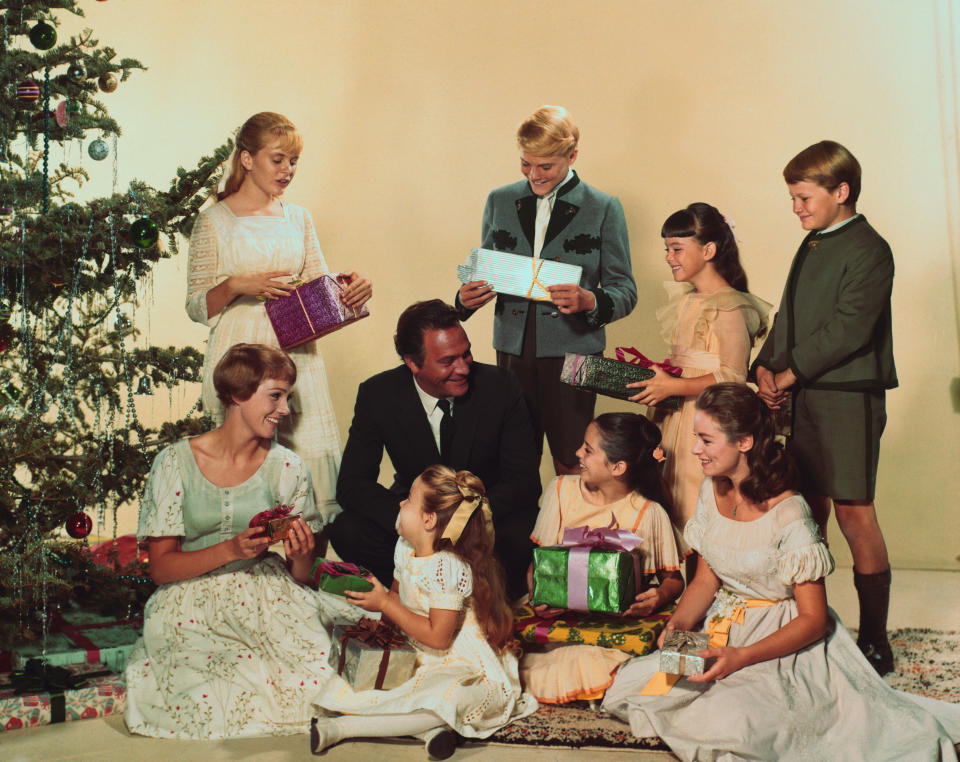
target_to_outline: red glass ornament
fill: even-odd
[[[87,514],[82,511],[77,511],[67,518],[66,525],[66,530],[69,536],[75,539],[82,539],[88,536],[92,529],[93,525],[93,521]]]

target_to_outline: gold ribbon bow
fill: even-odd
[[[543,264],[544,260],[537,258],[532,258],[532,281],[525,298],[536,301],[546,301],[550,298],[547,286],[538,279],[540,270]],[[546,292],[546,296],[542,297],[533,297],[533,291],[535,286],[540,286]]]
[[[456,545],[467,523],[477,508],[481,509],[487,532],[492,540],[494,536],[494,531],[492,515],[488,499],[470,488],[457,485],[462,497],[460,504],[450,519],[441,536],[442,539],[450,539],[452,544]]]

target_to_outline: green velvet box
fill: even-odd
[[[561,372],[560,380],[575,387],[624,400],[639,393],[641,388],[625,388],[629,383],[646,381],[655,376],[654,371],[644,367],[600,356],[566,353]],[[673,396],[660,401],[655,407],[675,410],[679,409],[682,401],[680,397]]]
[[[532,604],[571,610],[620,614],[632,604],[636,595],[636,558],[632,552],[565,546],[534,547]]]
[[[311,574],[312,578],[317,589],[337,595],[344,596],[346,591],[367,592],[373,589],[373,584],[367,577],[371,574],[368,570],[355,564],[318,558],[315,562]]]

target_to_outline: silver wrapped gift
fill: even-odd
[[[356,624],[342,623],[334,625],[329,663],[355,690],[381,689],[385,690],[394,688],[407,681],[416,672],[417,652],[401,633],[384,623],[364,618]]]
[[[710,637],[708,633],[674,630],[666,632],[660,655],[660,671],[668,674],[681,675],[693,675],[702,674],[707,671],[715,659],[705,659],[697,654],[701,651],[708,649]]]

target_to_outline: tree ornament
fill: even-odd
[[[30,30],[29,37],[35,48],[42,50],[47,50],[53,47],[57,40],[57,33],[55,28],[51,25],[41,20]]]
[[[159,234],[159,229],[157,224],[150,217],[144,217],[135,221],[131,226],[129,232],[129,238],[132,243],[139,248],[147,248],[153,245],[157,242]]]
[[[3,389],[4,394],[13,402],[18,402],[23,392],[10,381]]]
[[[8,342],[4,339],[0,338],[0,354],[1,354],[7,350],[8,346]]]
[[[66,99],[66,110],[68,114],[78,114],[82,112],[82,106],[79,100],[73,99]]]
[[[67,518],[65,527],[69,536],[75,539],[82,539],[87,537],[91,532],[93,525],[92,519],[83,511],[77,511]]]
[[[54,113],[56,122],[61,128],[65,128],[69,121],[69,116],[68,103],[66,100],[59,103]]]
[[[14,213],[14,208],[6,206],[2,206],[0,209],[0,218],[12,217]]]
[[[108,72],[101,75],[98,80],[98,85],[101,91],[108,93],[114,92],[119,87],[119,78],[112,72]]]
[[[68,67],[67,74],[72,81],[79,84],[83,82],[87,77],[87,70],[83,63],[78,61],[73,63]]]
[[[107,144],[104,140],[97,138],[88,145],[88,153],[90,157],[96,161],[102,161],[109,155],[109,148]]]
[[[141,376],[139,380],[137,389],[135,393],[136,395],[145,396],[153,395],[150,378],[147,376]]]
[[[34,102],[40,98],[40,88],[34,80],[26,79],[17,86],[16,95],[18,99],[24,102]]]

